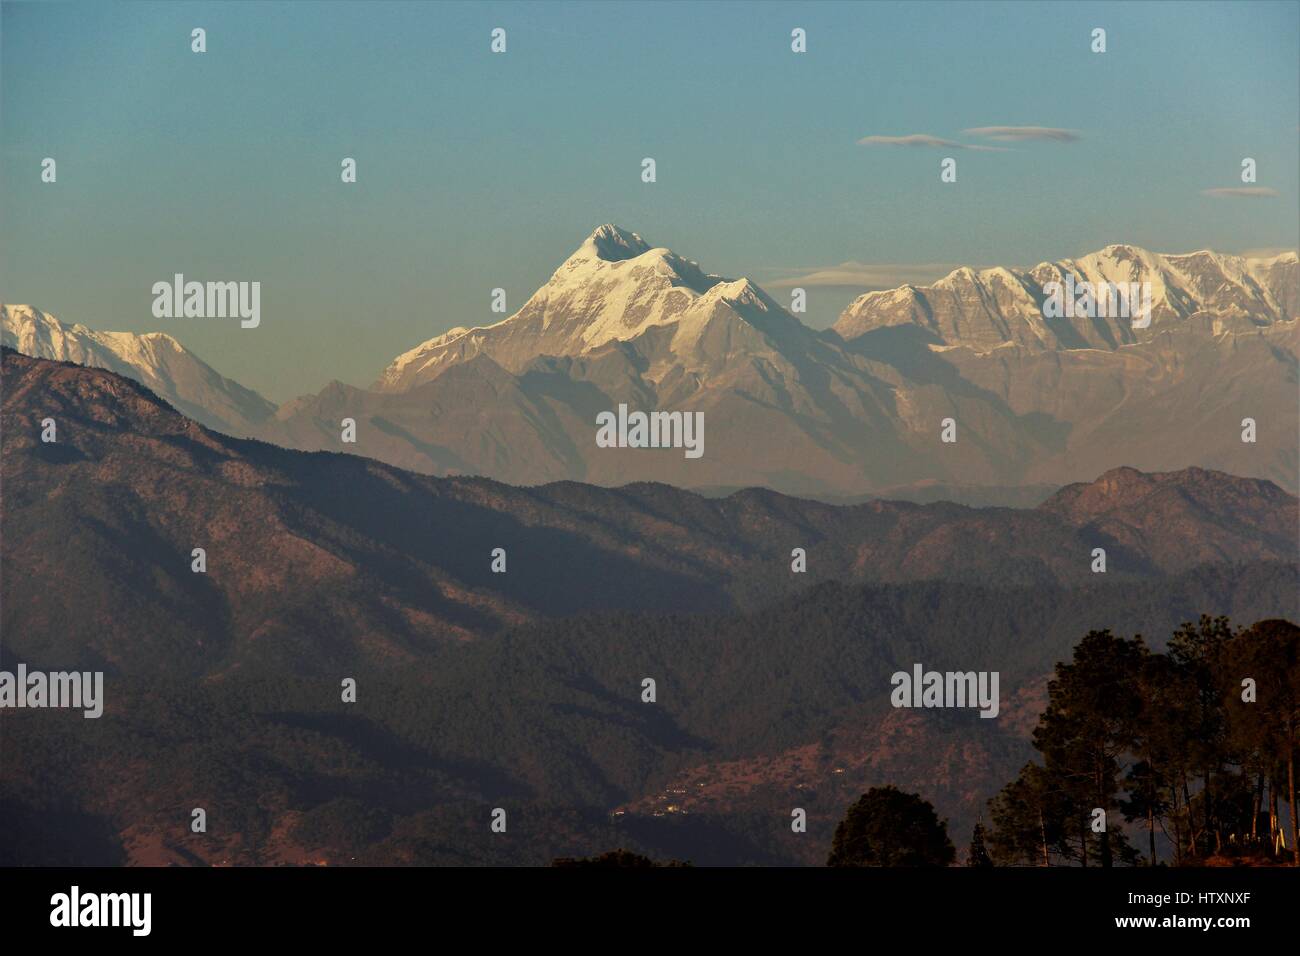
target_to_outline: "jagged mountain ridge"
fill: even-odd
[[[294,447],[339,449],[337,415],[349,403],[372,422],[357,451],[433,474],[482,473],[520,484],[569,479],[612,485],[647,479],[691,487],[762,485],[795,494],[836,496],[941,482],[962,485],[1058,485],[1126,464],[1160,472],[1195,465],[1263,477],[1296,489],[1297,266],[1294,253],[1256,260],[1207,252],[1167,257],[1125,245],[1025,271],[959,269],[928,289],[906,288],[859,297],[830,332],[812,332],[750,280],[725,280],[617,225],[598,228],[516,314],[491,326],[450,331],[398,357],[371,391],[305,397],[281,413],[263,436]],[[710,450],[695,463],[661,450],[596,449],[594,416],[621,403],[633,408],[703,411]],[[1137,330],[1125,319],[1042,318],[1042,283],[1067,275],[1092,282],[1151,282],[1151,327]],[[1253,446],[1240,442],[1241,419],[1268,421],[1268,435]],[[957,443],[938,442],[944,418],[960,423]]]
[[[1300,487],[1297,353],[1300,347],[1295,253],[1255,260],[1206,252],[1167,257],[1126,245],[1028,270],[958,270],[931,286],[866,294],[851,304],[833,330],[813,332],[749,279],[727,280],[625,229],[607,224],[596,230],[517,313],[491,326],[452,329],[395,358],[371,390],[335,382],[243,427],[227,411],[203,413],[130,367],[118,369],[153,386],[205,423],[293,448],[352,452],[432,475],[480,474],[523,486],[566,479],[611,486],[653,480],[689,488],[767,487],[793,494],[839,498],[944,485],[976,489],[1057,486],[1126,465],[1152,472],[1197,466],[1273,480],[1292,491]],[[1043,318],[1041,284],[1069,273],[1087,281],[1149,281],[1153,287],[1152,325],[1143,330],[1120,318]],[[677,449],[597,448],[595,417],[622,404],[634,409],[704,413],[705,456],[688,462]],[[358,421],[356,444],[341,441],[343,418]],[[1257,443],[1240,441],[1244,418],[1258,422]],[[957,422],[957,442],[939,441],[943,420]]]
[[[1298,265],[1294,251],[1265,259],[1225,255],[1205,250],[1185,255],[1161,255],[1133,246],[1113,245],[1081,258],[1040,264],[1029,270],[960,268],[927,287],[908,286],[863,294],[848,306],[833,329],[848,342],[877,329],[913,325],[932,335],[934,344],[986,352],[1011,344],[1033,350],[1112,349],[1150,340],[1200,314],[1212,315],[1211,334],[1264,327],[1297,318]],[[1078,287],[1087,282],[1095,289],[1108,285],[1151,284],[1150,327],[1135,329],[1132,320],[1114,315],[1043,317],[1044,287],[1051,282],[1064,283],[1071,276]]]
[[[231,434],[248,434],[274,414],[276,406],[257,393],[225,377],[180,344],[172,335],[159,332],[140,334],[92,330],[81,324],[69,325],[32,306],[0,303],[0,342],[28,355],[108,369],[146,385],[186,414],[205,425]]]
[[[849,342],[872,330],[912,323],[934,334],[936,344],[985,351],[1011,343],[1037,349],[1113,348],[1151,339],[1172,324],[1202,313],[1215,314],[1214,333],[1266,326],[1300,317],[1297,299],[1300,271],[1294,251],[1268,258],[1243,258],[1205,250],[1184,255],[1161,255],[1133,246],[1113,245],[1081,258],[1040,264],[1029,270],[960,268],[929,287],[908,286],[864,294],[851,303],[834,327],[838,337]],[[637,234],[610,223],[599,227],[516,314],[491,326],[451,330],[396,358],[376,383],[377,390],[401,391],[436,377],[451,364],[485,353],[511,372],[518,372],[537,356],[580,356],[612,342],[632,342],[652,329],[674,326],[670,350],[691,371],[694,357],[686,347],[712,291],[757,330],[778,339],[799,339],[804,326],[747,278],[730,281],[701,271],[697,263],[647,243]],[[1069,277],[1095,286],[1148,282],[1153,288],[1151,326],[1141,330],[1117,316],[1043,318],[1044,284]],[[768,319],[758,322],[742,308],[755,305]]]

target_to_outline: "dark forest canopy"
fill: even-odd
[[[1029,696],[1024,724],[1007,708],[996,721],[944,710],[923,712],[887,760],[875,752],[888,738],[874,733],[901,713],[889,709],[890,674],[919,660],[938,668],[999,669],[1007,697],[1039,687],[1092,627],[1146,635],[1142,661],[1200,652],[1178,625],[1208,606],[1249,622],[1289,614],[1296,590],[1293,565],[1210,567],[1159,581],[1067,588],[1000,588],[940,582],[883,586],[826,584],[751,615],[596,614],[525,627],[476,642],[433,649],[419,666],[336,670],[338,677],[293,672],[254,662],[200,682],[185,674],[131,678],[109,671],[103,720],[63,720],[64,714],[5,714],[6,769],[0,767],[0,811],[25,824],[0,833],[0,859],[18,862],[122,862],[147,840],[165,843],[183,860],[548,864],[556,858],[588,858],[617,846],[656,860],[688,859],[696,863],[822,863],[847,806],[870,786],[891,784],[924,797],[960,834],[970,834],[984,803],[1034,754],[1028,734],[1047,699]],[[1215,734],[1225,748],[1210,755],[1209,815],[1202,796],[1205,756],[1187,757],[1189,805],[1179,785],[1177,811],[1152,806],[1158,826],[1182,832],[1183,858],[1198,859],[1250,829],[1228,813],[1241,802],[1231,784],[1243,758],[1267,810],[1286,770],[1268,762],[1274,731],[1234,719]],[[1115,863],[1131,859],[1119,835],[1145,852],[1144,807],[1128,804],[1128,759],[1106,809]],[[1037,861],[1041,844],[1002,826],[985,811],[986,846],[999,863]],[[760,768],[812,747],[818,760],[738,788],[721,777],[725,766]],[[711,802],[658,817],[651,809],[683,798],[665,792],[690,775],[711,788]],[[1048,845],[1052,863],[1076,863],[1084,849],[1072,810]],[[202,841],[187,832],[188,812],[196,805],[209,809],[210,831]],[[509,834],[491,835],[486,822],[493,807],[510,809]],[[341,676],[357,679],[357,704],[339,701]],[[791,833],[791,807],[807,809],[807,833]],[[641,679],[656,678],[658,702],[641,702]],[[959,762],[941,767],[950,783],[936,785],[937,764],[949,750]],[[1102,859],[1096,838],[1089,838],[1089,866]],[[1227,719],[1207,703],[1206,722]],[[1262,701],[1267,672],[1255,665]]]

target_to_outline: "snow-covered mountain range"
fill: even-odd
[[[1036,350],[1091,348],[1113,349],[1150,340],[1183,325],[1198,315],[1212,315],[1214,332],[1249,331],[1300,315],[1297,297],[1297,255],[1292,252],[1260,260],[1203,251],[1182,255],[1161,255],[1133,246],[1113,245],[1081,258],[1040,264],[1029,270],[960,268],[927,288],[910,286],[861,295],[845,311],[833,328],[847,341],[881,328],[912,324],[930,333],[937,343],[985,351],[1011,344]],[[1149,283],[1151,308],[1149,325],[1136,329],[1133,322],[1114,315],[1044,318],[1044,289],[1054,282],[1064,284],[1071,277],[1078,288],[1086,282],[1093,288]]]
[[[282,409],[267,437],[300,447],[338,448],[336,421],[349,407],[371,419],[367,453],[419,470],[481,472],[520,484],[570,478],[611,485],[646,478],[699,488],[760,484],[803,494],[857,494],[929,483],[984,486],[1060,484],[1125,464],[1156,470],[1199,464],[1296,485],[1296,365],[1300,271],[1295,252],[1258,260],[1207,252],[1166,256],[1123,245],[1030,269],[959,269],[932,285],[869,293],[852,302],[832,330],[813,332],[752,281],[711,275],[689,260],[617,226],[601,225],[516,314],[492,325],[452,329],[397,357],[368,392],[337,384]],[[592,439],[595,414],[623,402],[634,408],[706,412],[708,451],[690,463],[666,450],[597,449]],[[1112,316],[1046,318],[1044,286],[1068,277],[1075,283],[1147,283],[1151,300],[1150,324]],[[1248,416],[1260,422],[1257,443],[1241,442],[1241,421]],[[945,417],[959,423],[956,443],[939,441]]]
[[[396,357],[369,390],[337,383],[287,403],[268,418],[262,405],[240,413],[250,426],[236,430],[295,448],[347,451],[428,473],[475,473],[522,485],[569,478],[608,486],[649,479],[698,489],[762,485],[797,494],[844,496],[926,486],[1043,486],[1088,479],[1121,464],[1155,472],[1197,465],[1297,486],[1297,354],[1300,350],[1300,269],[1295,252],[1259,259],[1204,252],[1168,256],[1125,245],[1028,269],[959,269],[931,285],[868,293],[853,301],[832,329],[814,332],[749,279],[726,279],[625,229],[605,224],[592,233],[517,313],[492,325],[453,328]],[[689,461],[676,449],[597,448],[595,416],[621,404],[644,411],[703,411],[707,434],[703,458]],[[1151,300],[1150,324],[1112,316],[1053,316],[1043,308],[1049,282],[1146,284]],[[155,390],[156,364],[121,358],[145,347],[139,344],[107,349]],[[357,420],[357,443],[341,443],[339,422],[346,416]],[[1245,418],[1256,421],[1256,442],[1241,441]],[[956,422],[956,442],[940,441],[944,421]],[[230,389],[209,391],[229,404]],[[29,352],[31,335],[15,346]]]

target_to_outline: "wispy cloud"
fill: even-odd
[[[1036,141],[1077,142],[1081,138],[1076,130],[1038,126],[988,126],[967,129],[963,131],[966,135],[979,136],[996,140],[1017,142]]]
[[[1277,191],[1269,187],[1251,186],[1241,187],[1221,187],[1202,190],[1202,195],[1218,198],[1265,198],[1279,195]]]
[[[966,144],[927,134],[910,134],[901,136],[874,135],[863,137],[857,141],[858,145],[885,145],[919,147],[945,148],[980,151],[1008,151],[1004,148],[984,145]]]
[[[904,285],[927,285],[959,268],[957,264],[932,263],[870,264],[849,261],[835,265],[783,271],[795,273],[761,283],[766,287],[776,289],[799,287],[835,287],[868,290],[892,289]]]

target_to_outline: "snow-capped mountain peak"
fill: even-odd
[[[612,262],[632,259],[650,250],[650,246],[637,234],[611,223],[607,223],[597,228],[583,243],[575,255],[581,255],[589,252],[604,261]]]
[[[720,307],[735,320],[747,324],[751,314],[780,317],[752,323],[765,335],[775,323],[799,324],[748,279],[729,280],[703,271],[698,264],[663,247],[652,246],[635,233],[611,223],[598,227],[515,314],[500,322],[479,327],[454,329],[427,341],[393,360],[374,387],[381,391],[402,391],[435,378],[451,366],[483,353],[515,373],[540,356],[581,356],[614,342],[632,342],[655,328],[677,327],[673,341],[698,342],[698,326],[717,319],[714,309]]]
[[[65,324],[52,315],[30,305],[0,303],[0,342],[27,355],[107,369],[144,384],[187,415],[212,428],[235,434],[248,434],[274,413],[275,406],[265,398],[216,372],[172,336],[163,332],[135,333],[93,330],[81,324]]]

